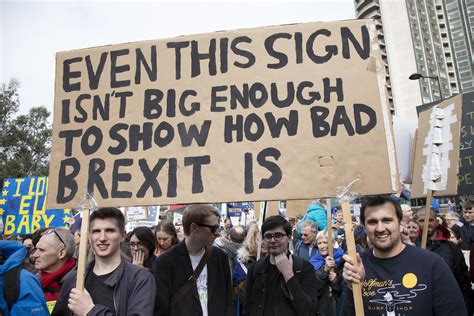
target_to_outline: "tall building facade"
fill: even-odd
[[[408,118],[416,115],[416,105],[433,101],[463,92],[474,91],[473,50],[474,0],[355,0],[356,17],[361,18],[373,18],[376,22],[379,41],[387,71],[386,83],[393,112],[397,115]],[[433,79],[422,78],[417,81],[411,81],[407,78],[413,73],[439,78]]]

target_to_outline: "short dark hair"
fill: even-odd
[[[264,235],[266,231],[274,229],[282,226],[287,236],[291,236],[292,229],[291,225],[286,219],[281,216],[277,215],[273,216],[271,216],[265,219],[262,225],[262,236]]]
[[[155,227],[154,231],[155,239],[156,237],[156,233],[161,231],[166,233],[171,236],[172,236],[172,245],[176,245],[179,241],[178,237],[177,236],[177,232],[175,227],[172,222],[166,221],[162,221]]]
[[[388,203],[393,205],[395,209],[398,220],[401,221],[403,217],[403,212],[401,208],[400,204],[391,197],[388,195],[378,195],[374,196],[369,196],[365,197],[361,206],[360,213],[360,218],[361,224],[365,226],[365,211],[367,207],[379,206]]]
[[[190,226],[192,223],[199,224],[203,224],[206,217],[213,215],[220,219],[220,215],[217,209],[215,209],[212,205],[208,204],[195,204],[193,205],[188,205],[185,210],[183,214],[182,222],[183,230],[186,236],[190,236]]]
[[[123,213],[118,209],[114,207],[103,207],[105,208],[100,208],[93,212],[90,216],[90,223],[97,219],[110,219],[108,218],[116,219],[117,224],[120,231],[120,232],[124,232],[125,230],[125,219]]]
[[[472,209],[472,204],[474,204],[474,201],[470,200],[467,200],[463,205],[463,209],[468,210]]]

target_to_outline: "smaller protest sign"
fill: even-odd
[[[125,209],[126,217],[128,222],[135,221],[146,220],[148,216],[148,211],[146,207],[126,207]]]
[[[126,225],[126,231],[129,232],[138,227],[143,226],[151,228],[156,225],[157,225],[159,220],[159,216],[160,206],[149,206],[147,207],[130,207],[129,210],[133,210],[131,211],[136,213],[131,216],[135,216],[133,221],[128,221]],[[146,209],[147,216],[143,219],[143,213],[143,209]],[[126,212],[126,213],[128,218],[128,212]],[[141,211],[137,209],[142,209]]]
[[[28,177],[24,178],[9,178],[5,179],[3,189],[0,194],[0,215],[2,215],[4,225],[3,234],[7,235],[16,234],[30,234],[43,227],[61,227],[68,226],[68,223],[73,216],[70,209],[47,209],[46,203],[47,193],[48,177]]]
[[[435,106],[420,113],[417,134],[414,160],[413,175],[412,198],[419,198],[426,197],[429,190],[433,191],[433,196],[448,196],[457,195],[458,188],[457,177],[459,167],[460,137],[462,110],[462,94],[457,96],[444,100]]]

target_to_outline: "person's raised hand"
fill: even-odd
[[[73,288],[70,293],[68,301],[68,308],[72,311],[74,315],[83,316],[87,315],[90,310],[94,307],[94,303],[90,295],[85,288],[83,292],[76,288]]]
[[[364,281],[365,276],[365,272],[363,264],[359,254],[356,254],[357,262],[351,259],[349,255],[344,255],[343,258],[345,261],[343,272],[343,277],[345,281],[349,288],[352,288],[352,284],[358,284]]]
[[[288,259],[285,253],[278,254],[280,255],[275,256],[275,261],[277,268],[283,276],[286,282],[294,275],[293,270],[293,262],[291,254]]]
[[[139,250],[140,251],[136,251],[133,256],[132,262],[134,265],[143,266],[144,262],[144,256],[145,256],[143,251]]]

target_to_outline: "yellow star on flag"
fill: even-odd
[[[63,223],[66,223],[70,225],[74,223],[74,218],[66,216],[64,216],[63,219]]]
[[[9,187],[10,183],[9,181],[5,181],[4,184],[4,188],[5,188]]]
[[[5,205],[6,201],[6,199],[0,199],[0,205]]]
[[[8,195],[8,191],[7,190],[3,190],[2,195],[4,196]]]
[[[4,211],[4,209],[2,208],[0,208],[0,215],[3,215]]]
[[[71,214],[71,209],[64,209],[64,214]]]

